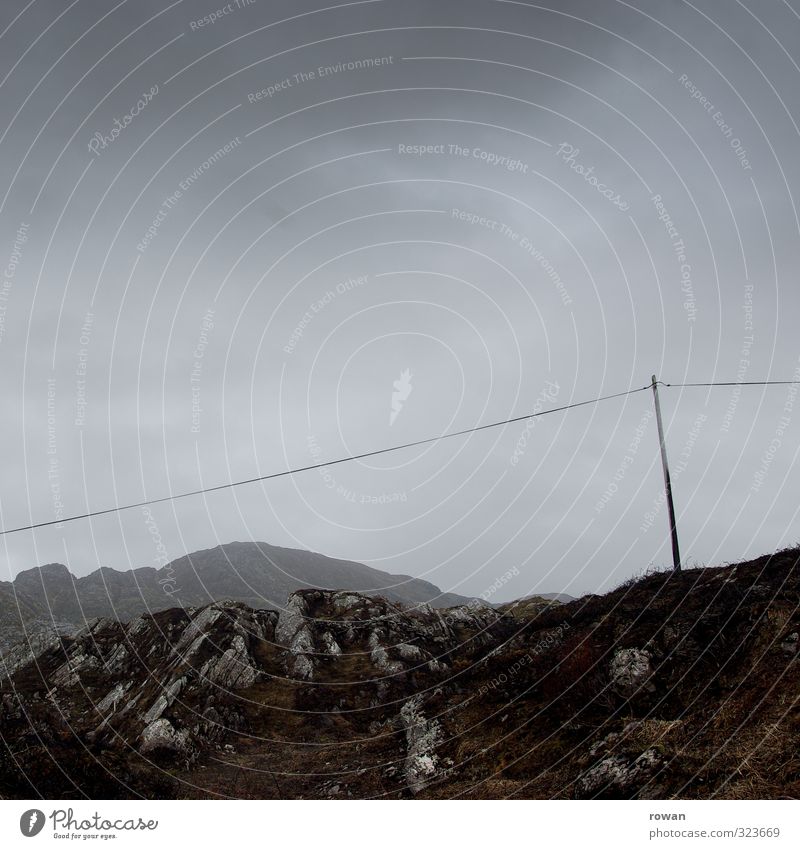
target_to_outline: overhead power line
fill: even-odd
[[[345,463],[433,443],[547,415],[635,394],[652,388],[652,382],[644,386],[587,400],[439,435],[389,447],[347,456],[333,460],[284,470],[268,474],[161,497],[84,513],[60,519],[41,522],[0,531],[0,536],[121,512],[127,510],[164,503],[298,474],[312,470]],[[674,384],[656,380],[657,385],[668,387],[703,387],[749,385],[777,385],[800,384],[800,381],[742,381]]]
[[[372,451],[347,456],[333,460],[285,470],[264,475],[162,497],[80,514],[56,520],[52,520],[0,531],[0,536],[109,514],[177,500],[297,474],[312,470],[376,456],[396,451],[428,444],[550,414],[626,396],[650,389],[650,384],[639,388],[591,399],[512,418]]]
[[[782,381],[737,381],[697,383],[668,383],[661,381],[656,381],[660,385],[671,388],[690,387],[715,387],[745,385],[748,386],[759,386],[800,384],[800,380],[784,380]]]

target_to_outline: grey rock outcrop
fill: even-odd
[[[102,713],[114,713],[119,703],[131,687],[131,682],[120,682],[113,687],[96,705],[96,709]]]
[[[3,653],[0,659],[0,677],[13,675],[16,671],[24,666],[37,656],[42,653],[61,646],[61,636],[53,631],[43,631],[32,635]]]
[[[236,633],[231,642],[231,646],[221,655],[210,658],[203,667],[200,674],[211,683],[230,690],[247,688],[257,680],[260,671],[255,667],[247,649],[245,638]]]
[[[188,730],[177,731],[167,719],[158,719],[146,726],[141,735],[139,749],[144,754],[160,751],[166,751],[176,753],[183,753],[187,751],[188,743]]]
[[[404,769],[405,778],[412,793],[417,794],[422,790],[436,777],[439,758],[436,749],[441,741],[441,728],[437,720],[427,720],[422,711],[422,697],[418,694],[404,704],[400,712],[400,720],[405,731],[407,748]]]
[[[652,798],[657,797],[656,788],[646,786],[664,762],[656,749],[650,748],[633,758],[618,754],[605,757],[583,773],[577,781],[576,794],[580,798],[589,798],[600,795],[618,797],[627,797]]]
[[[424,603],[408,610],[385,600],[352,592],[334,592],[319,590],[300,590],[292,595],[279,615],[275,633],[277,643],[286,649],[286,667],[291,678],[308,681],[317,680],[319,670],[351,652],[367,655],[374,670],[375,679],[389,679],[424,669],[432,673],[443,673],[449,666],[439,658],[459,645],[459,637],[452,624],[443,617],[441,612]],[[479,632],[474,639],[478,646],[490,638],[484,633],[500,620],[500,614],[488,608],[460,609],[455,619],[461,626]]]
[[[784,653],[790,656],[796,656],[800,647],[800,633],[796,632],[793,632],[784,639],[781,644],[781,648]]]
[[[21,655],[21,680],[40,679],[40,692],[31,689],[24,707],[9,694],[4,716],[22,716],[36,700],[45,701],[57,723],[81,728],[98,752],[112,750],[119,755],[131,746],[143,754],[172,755],[190,764],[202,752],[224,744],[227,737],[254,719],[249,706],[261,698],[282,700],[289,691],[288,714],[302,713],[326,730],[354,725],[362,735],[376,721],[395,732],[384,735],[406,766],[394,774],[397,785],[417,793],[443,771],[435,749],[443,736],[439,723],[425,718],[420,699],[407,700],[417,689],[438,686],[450,667],[443,661],[463,644],[464,627],[479,636],[501,616],[493,612],[459,615],[459,630],[444,621],[439,611],[427,606],[406,608],[385,600],[357,593],[308,589],[293,594],[282,611],[253,609],[237,602],[216,602],[203,608],[175,609],[139,617],[127,625],[103,619],[92,622],[77,635],[45,642],[33,670]],[[258,684],[264,687],[243,699],[237,692]]]
[[[160,718],[166,709],[171,706],[186,683],[186,678],[181,677],[168,685],[158,697],[151,707],[145,714],[143,718],[145,723],[149,724]]]
[[[301,680],[312,680],[314,676],[314,662],[313,655],[315,648],[313,635],[307,622],[308,614],[308,606],[304,595],[299,592],[290,596],[285,607],[280,611],[275,629],[275,639],[278,644],[286,647],[290,655],[289,664],[289,673]]]
[[[611,661],[609,673],[612,687],[618,694],[626,698],[631,698],[642,692],[653,692],[655,687],[652,681],[653,672],[650,653],[645,650],[631,648],[618,650]]]

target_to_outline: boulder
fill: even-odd
[[[238,634],[233,637],[230,647],[220,655],[210,658],[204,665],[201,671],[201,676],[211,683],[228,690],[243,689],[252,685],[258,677],[258,671],[252,664],[244,638]]]
[[[99,701],[96,705],[96,709],[101,713],[114,713],[120,700],[130,688],[131,682],[121,683],[115,685],[104,698]]]
[[[404,768],[404,774],[411,792],[416,795],[427,786],[436,775],[439,758],[435,750],[441,741],[441,728],[438,722],[427,720],[421,708],[423,698],[418,694],[404,704],[400,712],[400,720],[406,734],[407,753]]]
[[[286,607],[280,611],[275,630],[275,641],[280,645],[289,646],[297,633],[304,627],[308,613],[308,608],[305,600],[301,594],[293,593],[287,601]]]
[[[781,644],[781,648],[784,653],[790,656],[794,656],[797,654],[800,643],[800,633],[796,632],[793,632],[784,639]]]
[[[645,650],[632,648],[617,650],[611,662],[609,670],[612,688],[620,695],[626,698],[631,698],[644,691],[653,692],[655,687],[651,680],[653,673],[650,653]]]
[[[181,677],[166,687],[165,688],[144,716],[144,722],[148,724],[160,718],[164,711],[171,706],[183,688],[186,682],[185,678]]]
[[[146,726],[140,737],[139,751],[144,754],[160,751],[167,751],[175,753],[184,753],[188,747],[188,732],[184,730],[178,732],[167,719],[158,719]]]
[[[622,755],[613,755],[602,759],[582,774],[576,784],[576,795],[580,798],[606,797],[617,798],[658,798],[657,788],[647,786],[653,776],[663,763],[663,759],[655,749],[649,748],[633,759]]]

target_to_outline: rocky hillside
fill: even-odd
[[[387,599],[409,604],[427,602],[437,607],[446,607],[467,602],[467,598],[443,592],[430,582],[403,575],[392,575],[355,562],[335,559],[311,552],[256,543],[235,542],[179,558],[161,569],[143,568],[125,571],[103,568],[81,578],[74,577],[64,565],[52,564],[22,572],[11,582],[0,582],[0,651],[6,650],[29,634],[50,631],[69,633],[85,625],[88,620],[104,616],[126,621],[146,612],[152,613],[177,606],[199,606],[220,600],[240,601],[255,609],[282,607],[292,592],[305,587],[347,589],[369,594],[380,594]]]
[[[124,625],[104,617],[71,638],[47,637],[34,662],[12,652],[1,695],[0,794],[6,797],[130,797],[363,798],[383,797],[552,798],[796,798],[800,795],[799,550],[792,550],[734,566],[654,574],[602,596],[589,596],[566,604],[534,599],[496,609],[470,604],[441,611],[425,605],[410,607],[355,592],[311,589],[296,591],[280,612],[230,602],[142,615]]]

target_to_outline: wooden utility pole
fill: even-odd
[[[677,531],[670,475],[667,458],[665,442],[656,376],[652,374],[652,386],[654,397],[656,417],[664,479],[665,491],[668,506],[673,558],[673,567],[676,572],[681,570],[679,545]]]

